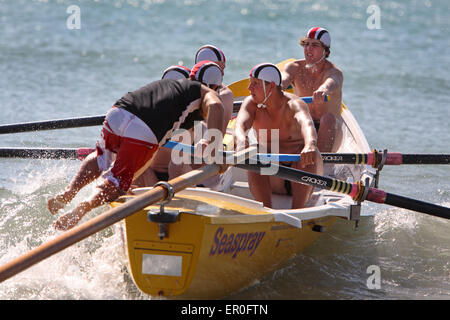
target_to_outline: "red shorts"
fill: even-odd
[[[121,133],[126,133],[126,130],[115,130],[110,127],[108,123],[108,117],[103,126],[101,134],[102,138],[97,144],[97,162],[101,171],[107,172],[102,176],[115,184],[118,188],[124,192],[128,190],[133,180],[142,173],[158,148],[158,144],[153,143],[139,139],[133,138],[129,136],[122,136],[113,132],[118,131]],[[130,116],[130,120],[126,126],[131,125],[133,131],[139,126],[139,122],[131,122],[137,120]],[[151,130],[144,127],[145,130],[149,130],[149,140],[153,141]],[[142,134],[142,128],[136,135]]]

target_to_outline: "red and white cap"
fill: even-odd
[[[205,60],[195,64],[191,71],[190,75],[190,79],[195,80],[207,85],[216,85],[220,86],[222,84],[223,78],[222,72],[219,66],[215,63],[211,61]]]
[[[282,78],[279,70],[274,64],[268,63],[260,63],[253,67],[250,72],[250,76],[259,79],[264,80],[270,82],[274,82],[278,87],[279,85],[280,87]]]
[[[195,63],[205,60],[213,61],[226,62],[225,56],[221,50],[216,47],[212,45],[205,45],[201,47],[200,47],[197,52],[195,56]]]
[[[329,48],[330,48],[331,40],[330,36],[327,30],[323,28],[319,27],[314,27],[310,29],[309,29],[306,35],[307,38],[319,40],[325,46]]]
[[[179,65],[173,65],[164,70],[163,74],[162,79],[175,79],[173,80],[184,79],[189,78],[191,70],[189,68]]]

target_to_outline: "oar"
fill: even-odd
[[[450,208],[444,207],[429,203],[389,193],[376,188],[368,188],[368,190],[360,183],[349,183],[332,178],[326,177],[283,166],[281,166],[271,163],[273,172],[277,172],[276,176],[283,179],[305,184],[312,185],[316,187],[350,195],[356,201],[360,201],[367,200],[378,203],[387,204],[436,216],[450,219]],[[172,141],[168,141],[164,146],[177,150],[182,150],[185,152],[194,153],[194,147],[192,146]],[[258,172],[260,172],[260,168],[266,168],[270,164],[255,163],[257,164],[244,164],[243,163],[235,165],[237,167]],[[367,191],[367,196],[363,199],[365,191]],[[224,151],[225,154],[231,151]]]
[[[99,115],[95,116],[90,116],[75,118],[60,119],[21,123],[0,125],[0,134],[7,134],[24,132],[37,131],[49,130],[58,129],[64,129],[80,127],[94,126],[101,125],[105,119],[105,115]],[[243,101],[235,101],[233,104],[233,112],[238,112],[241,105]],[[306,103],[312,103],[312,97],[300,97]],[[328,97],[325,97],[325,101],[328,101]]]
[[[95,151],[95,149],[89,148],[18,148],[0,147],[0,158],[27,158],[50,159],[74,159],[83,160],[86,156]],[[427,165],[446,164],[450,164],[450,154],[405,154],[391,152],[393,153],[387,153],[384,165],[418,165],[423,164]],[[382,159],[381,153],[374,151],[374,153],[357,154],[351,153],[322,153],[322,158],[324,163],[342,164],[356,164],[377,166]],[[295,154],[257,153],[257,159],[260,161],[291,162],[300,161],[300,154]],[[163,146],[165,147],[192,153],[195,151],[193,146],[173,141],[169,141]],[[225,151],[225,154],[233,152],[231,151]]]
[[[272,169],[276,176],[283,179],[299,183],[311,185],[315,187],[349,195],[356,201],[362,201],[366,200],[377,203],[390,205],[435,216],[447,219],[450,219],[450,208],[398,195],[392,194],[376,188],[363,186],[361,182],[350,183],[332,178],[322,176],[287,167],[283,166],[279,166],[272,163]],[[268,167],[267,164],[256,163],[258,164],[238,164],[237,167],[257,172],[262,168]]]
[[[51,159],[74,159],[83,160],[86,156],[95,151],[95,149],[89,148],[14,148],[0,147],[0,157],[7,158],[28,158]]]
[[[0,134],[4,134],[24,132],[45,130],[60,129],[101,125],[104,121],[105,115],[99,115],[95,116],[90,116],[75,118],[59,119],[34,122],[19,123],[13,124],[0,125]]]
[[[0,283],[20,272],[76,243],[97,232],[102,230],[148,206],[167,197],[168,190],[161,186],[157,186],[152,189],[115,208],[111,209],[100,215],[86,222],[67,231],[61,235],[0,267]],[[189,172],[171,180],[168,182],[172,187],[175,193],[200,182],[218,173],[221,168],[218,164],[210,164]],[[234,164],[241,162],[256,154],[256,148],[252,147],[233,154]]]
[[[450,164],[450,154],[413,154],[387,153],[385,165],[418,164]],[[375,151],[372,153],[365,154],[343,153],[322,153],[321,155],[324,163],[345,164],[365,164],[372,165],[376,167],[382,159],[383,155],[379,151]],[[264,153],[257,153],[257,159],[261,161],[267,161],[290,162],[300,161],[300,154],[286,154]],[[194,153],[194,148],[193,146],[169,140],[164,146],[165,147],[190,153]],[[232,151],[224,151],[224,153],[232,153]]]
[[[450,154],[405,154],[393,152],[390,152],[386,154],[384,165],[402,165],[409,164],[413,165],[426,164],[450,164]],[[374,153],[357,154],[351,153],[322,153],[321,155],[324,163],[345,164],[364,164],[371,165],[375,167],[382,162],[383,155],[381,153],[374,151]],[[300,161],[300,154],[281,154],[257,153],[258,160],[265,161],[278,161],[283,162],[296,161]]]

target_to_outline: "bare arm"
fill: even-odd
[[[282,79],[281,86],[283,90],[286,90],[289,86],[289,85],[293,83],[294,76],[297,71],[298,67],[296,61],[294,61],[287,64],[286,64],[281,73],[282,75]]]
[[[248,130],[251,128],[254,120],[254,105],[252,108],[252,103],[255,104],[250,96],[245,98],[242,104],[236,119],[235,130],[234,128],[235,146],[235,150],[238,151],[243,149],[246,147],[247,137]]]
[[[301,163],[302,167],[309,165],[314,163],[315,154],[319,152],[317,145],[317,134],[310,114],[306,103],[299,99],[297,99],[292,102],[295,113],[294,118],[297,122],[301,129],[302,134],[304,141],[304,147],[301,152]]]
[[[231,119],[233,111],[233,101],[234,103],[233,95],[232,91],[227,87],[225,87],[220,91],[219,95],[223,103],[224,109],[224,118],[222,132],[225,135],[228,124]]]
[[[209,129],[216,129],[222,131],[224,115],[224,108],[223,104],[221,100],[216,92],[202,85],[202,102],[201,106],[203,115],[206,121],[207,127]]]
[[[343,80],[343,76],[341,71],[336,68],[332,68],[334,69],[330,69],[325,80],[313,94],[313,99],[318,102],[323,102],[325,95],[332,95],[338,90],[342,89]]]

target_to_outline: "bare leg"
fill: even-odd
[[[256,201],[262,202],[264,206],[268,207],[272,206],[271,198],[272,194],[270,179],[270,175],[260,175],[259,173],[248,171],[248,181],[251,192]]]
[[[318,133],[318,144],[317,142],[318,147],[321,152],[335,152],[340,144],[342,137],[341,126],[340,128],[341,123],[332,113],[328,113],[321,117],[320,122],[320,127]]]
[[[47,205],[48,210],[53,214],[55,214],[74,198],[77,193],[85,186],[97,178],[101,173],[98,167],[97,161],[96,152],[89,154],[83,162],[78,172],[69,185],[62,194],[56,196],[48,200]]]
[[[108,202],[116,200],[123,193],[111,182],[107,180],[97,188],[101,190],[93,196],[90,200],[80,203],[75,209],[70,212],[60,216],[54,224],[54,228],[58,230],[67,230],[73,227],[81,220],[84,215],[93,209]]]

